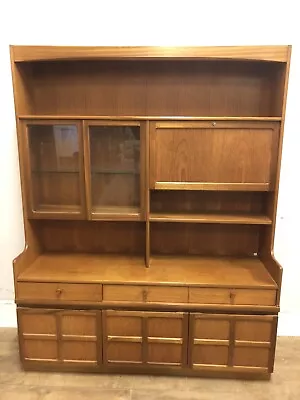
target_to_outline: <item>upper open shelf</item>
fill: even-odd
[[[140,59],[136,60],[125,59],[111,60],[105,59],[89,60],[29,61],[25,63],[16,63],[17,74],[23,88],[27,100],[18,106],[18,115],[67,117],[65,116],[111,116],[156,117],[176,116],[180,118],[188,116],[192,117],[265,118],[281,118],[282,98],[276,94],[283,91],[283,78],[286,67],[286,62],[230,59],[232,60],[185,59]]]

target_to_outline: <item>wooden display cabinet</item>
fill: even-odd
[[[26,243],[25,249],[14,261],[14,272],[21,362],[25,369],[71,370],[110,373],[124,372],[197,376],[269,378],[273,370],[280,296],[282,269],[273,256],[273,250],[282,143],[291,48],[286,46],[210,47],[177,48],[133,47],[60,47],[10,46],[16,115]]]

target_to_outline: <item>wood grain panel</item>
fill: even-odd
[[[68,61],[37,63],[33,65],[32,101],[34,109],[34,114],[49,115],[142,116],[232,116],[265,117],[279,116],[274,114],[272,96],[276,89],[270,77],[276,77],[279,69],[283,67],[279,64],[235,61],[230,62],[214,61],[187,61],[183,62],[171,60],[156,62],[138,61],[134,62],[121,60],[117,63],[112,61],[79,61],[75,63]]]
[[[261,261],[256,257],[212,257],[190,256],[154,256],[152,262],[151,269],[144,268],[142,257],[134,257],[130,255],[110,255],[66,253],[68,254],[47,253],[37,258],[37,260],[19,276],[19,282],[43,282],[102,283],[122,286],[125,282],[129,285],[135,284],[139,287],[147,285],[180,286],[186,287],[190,285],[197,286],[234,288],[254,288],[275,290],[277,287]]]
[[[275,305],[276,299],[276,290],[262,290],[256,289],[252,290],[248,289],[241,289],[205,288],[192,288],[192,286],[189,290],[189,302],[196,304],[220,304],[243,305]]]
[[[114,342],[109,342],[107,345],[106,355],[108,363],[125,363],[129,364],[142,363],[142,343],[134,343],[122,342],[118,343]]]
[[[164,223],[152,222],[150,227],[151,231],[151,250],[153,254],[193,254],[226,256],[231,255],[239,256],[252,255],[258,251],[258,240],[260,231],[258,226],[250,225],[240,225],[196,224]]]
[[[182,313],[162,313],[149,312],[103,311],[104,331],[104,362],[113,363],[123,363],[132,364],[141,363],[148,366],[154,365],[158,366],[169,365],[181,367],[186,364],[187,342],[187,317]]]
[[[233,362],[235,366],[259,367],[268,368],[269,364],[269,356],[270,350],[266,348],[259,348],[239,347],[234,349],[234,355]]]
[[[51,335],[56,337],[56,316],[54,312],[48,312],[44,311],[42,314],[39,310],[26,313],[23,312],[18,314],[18,319],[23,335],[31,334],[38,335]]]
[[[137,314],[130,315],[126,314],[117,315],[115,314],[109,314],[107,311],[106,316],[106,331],[107,335],[114,336],[123,336],[142,337],[142,321],[139,315]]]
[[[188,301],[188,288],[184,287],[166,287],[152,286],[148,288],[147,295],[147,302],[151,302],[172,303],[184,303]]]
[[[112,59],[138,59],[142,58],[154,59],[174,58],[176,59],[211,58],[248,59],[285,62],[288,58],[288,50],[290,46],[225,46],[213,47],[209,46],[203,47],[139,47],[140,46],[132,47],[94,47],[88,46],[84,47],[72,46],[11,46],[13,61],[20,62],[36,60],[53,60],[68,59],[72,60],[105,58]]]
[[[148,363],[153,364],[176,365],[180,365],[182,362],[182,349],[180,345],[170,343],[166,344],[150,343],[148,346]]]
[[[127,222],[105,221],[100,222],[80,221],[39,221],[36,227],[40,240],[45,251],[56,252],[66,252],[103,253],[144,254],[145,232],[143,223],[135,222]]]
[[[25,360],[31,360],[53,362],[58,361],[58,345],[56,341],[34,340],[23,340],[23,356]]]
[[[183,336],[184,329],[182,321],[183,313],[172,313],[168,315],[162,313],[152,317],[149,313],[148,322],[148,333],[149,337],[170,338],[182,338]],[[166,320],[167,316],[169,318]]]
[[[252,215],[265,213],[266,209],[265,208],[266,194],[257,192],[220,192],[198,191],[167,191],[153,190],[150,194],[150,209],[151,213],[163,214],[171,213],[178,214],[183,213],[188,215],[192,213],[199,214],[203,213],[228,214],[246,214],[250,216]]]
[[[97,332],[97,323],[95,313],[81,312],[72,312],[68,311],[61,314],[61,332],[62,338],[69,335],[74,336],[88,336],[96,338]]]
[[[62,342],[60,346],[61,346],[61,356],[63,362],[72,362],[79,363],[77,362],[86,363],[90,363],[97,364],[97,347],[96,342],[85,342],[81,341],[79,342],[73,341],[71,342]]]
[[[203,128],[178,127],[171,124],[164,126],[162,122],[152,135],[156,136],[152,141],[151,167],[152,177],[151,187],[155,188],[155,182],[178,182],[223,183],[272,184],[272,159],[275,155],[273,149],[273,142],[278,143],[278,129],[275,131],[275,125],[270,124],[249,128],[247,124],[233,127],[219,126],[217,122],[213,122],[211,127]]]
[[[137,302],[141,302],[168,303],[181,303],[188,302],[188,288],[182,287],[169,287],[149,286],[117,285],[104,285],[103,292],[103,300],[106,301]]]
[[[102,299],[102,286],[99,284],[76,284],[58,283],[54,283],[18,282],[18,299],[21,300],[65,302],[71,301],[84,302],[100,302]]]
[[[206,345],[204,346],[198,345],[194,347],[193,353],[193,357],[194,367],[197,367],[197,365],[222,365],[226,366],[228,361],[228,346],[220,346]]]
[[[236,340],[260,342],[271,342],[272,336],[272,320],[267,321],[259,318],[256,320],[251,321],[243,320],[236,321],[236,329],[235,336]]]
[[[271,371],[273,366],[274,353],[276,337],[276,316],[244,315],[190,314],[190,335],[189,339],[190,347],[189,359],[190,365],[194,368],[198,368],[204,365],[211,365],[211,368],[217,368],[218,365],[222,365],[227,368],[236,368],[245,367],[250,369],[261,368]]]
[[[111,301],[134,302],[140,302],[145,301],[143,296],[143,292],[146,293],[146,288],[142,286],[122,285],[104,285],[103,290],[103,301]]]
[[[195,317],[194,324],[194,338],[199,339],[221,340],[225,341],[229,339],[230,328],[230,324],[228,319],[224,315],[224,319],[215,319],[211,318],[205,319],[205,315],[202,315],[200,318]]]
[[[275,305],[276,303],[276,290],[252,290],[242,289],[238,289],[233,291],[233,296],[232,300],[233,304],[239,304],[260,305]]]

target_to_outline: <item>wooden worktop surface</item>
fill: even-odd
[[[254,257],[249,258],[213,257],[187,257],[157,256],[152,258],[150,268],[145,268],[143,258],[130,256],[79,254],[52,254],[42,255],[18,277],[18,281],[53,282],[72,282],[109,283],[155,284],[186,285],[234,287],[256,287],[273,289],[277,287],[275,283],[260,260]]]

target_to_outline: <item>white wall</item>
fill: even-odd
[[[299,111],[300,75],[300,38],[297,17],[297,4],[296,0],[274,1],[235,1],[231,0],[181,1],[119,1],[111,0],[106,2],[85,0],[81,2],[52,0],[48,2],[32,1],[3,0],[0,5],[0,183],[1,190],[0,201],[0,298],[5,302],[13,299],[13,287],[11,261],[22,249],[24,241],[22,219],[13,103],[8,48],[8,44],[45,45],[235,45],[292,44],[293,49],[282,165],[275,250],[275,254],[284,267],[284,277],[282,295],[282,312],[278,333],[293,335],[300,334],[300,293],[298,286],[300,279],[300,264],[298,260],[298,247],[300,216],[299,208],[300,197],[297,185],[300,168],[300,132],[296,128]],[[8,315],[6,319],[0,306],[0,326],[14,322],[13,314]]]

